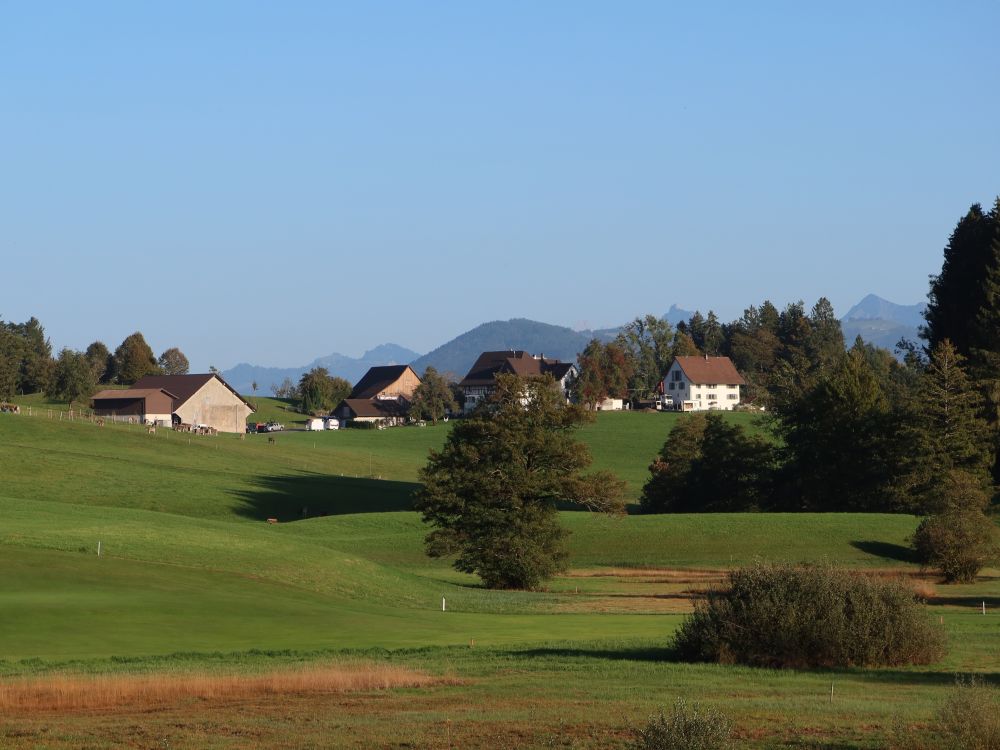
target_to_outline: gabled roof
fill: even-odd
[[[380,393],[386,390],[402,377],[406,370],[411,369],[408,365],[372,366],[354,387],[348,399],[367,399],[376,397]],[[414,377],[419,378],[414,371]]]
[[[163,375],[152,375],[141,378],[134,384],[133,388],[143,388],[164,389],[175,395],[175,409],[187,401],[208,382],[215,378],[241,401],[253,411],[253,407],[238,393],[216,373],[209,373],[205,374]]]
[[[536,377],[550,373],[558,382],[574,367],[573,363],[568,363],[555,359],[547,359],[541,356],[537,357],[522,350],[497,351],[483,352],[459,385],[464,387],[475,386],[494,386],[497,374],[510,373],[523,377]]]
[[[143,399],[151,395],[160,394],[164,394],[172,399],[177,399],[176,395],[162,388],[131,388],[127,389],[109,389],[98,392],[91,397],[92,400],[126,400]]]
[[[384,400],[361,398],[349,398],[342,401],[332,413],[335,414],[347,405],[356,417],[367,417],[388,418],[405,416],[407,412],[406,406],[395,400]]]
[[[674,359],[692,384],[710,384],[745,385],[745,381],[728,357],[690,356],[679,356]]]

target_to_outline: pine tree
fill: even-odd
[[[799,396],[783,402],[779,413],[778,431],[784,442],[793,494],[798,494],[800,508],[818,511],[870,511],[891,509],[893,502],[893,478],[898,475],[902,445],[899,439],[898,416],[892,409],[884,387],[866,356],[864,344],[859,338],[850,351],[842,355],[837,365]]]
[[[925,312],[926,326],[921,330],[930,350],[946,338],[950,340],[960,354],[967,357],[971,354],[973,323],[979,315],[983,304],[981,282],[990,263],[990,243],[993,234],[992,219],[983,212],[981,205],[974,203],[956,226],[945,249],[941,273],[932,278],[928,304]]]

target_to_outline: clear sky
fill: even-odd
[[[333,351],[354,355],[388,340],[423,352],[484,321],[520,316],[576,327],[604,327],[676,304],[733,319],[750,303],[830,297],[840,315],[869,291],[903,304],[922,301],[954,223],[973,201],[989,204],[1000,191],[999,2],[728,3],[632,2],[163,2],[0,2],[0,318],[41,318],[56,348],[102,339],[112,348],[139,329],[157,352],[179,345],[197,370],[237,363],[296,366]]]

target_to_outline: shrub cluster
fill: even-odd
[[[650,717],[645,727],[633,729],[634,739],[626,746],[631,750],[725,750],[733,746],[730,740],[732,729],[731,721],[722,713],[695,703],[689,705],[683,698],[677,698],[669,714],[665,714],[662,708],[659,714]]]
[[[939,569],[947,582],[965,583],[974,581],[982,568],[1000,557],[1000,550],[997,543],[997,530],[992,520],[979,511],[958,509],[925,518],[920,524],[911,541],[922,564]]]
[[[919,729],[900,724],[896,726],[883,746],[888,750],[1000,750],[1000,690],[972,679],[960,680],[936,712],[935,720],[928,727]]]
[[[680,658],[693,661],[710,661],[770,667],[831,667],[922,664],[938,660],[944,653],[944,633],[933,625],[910,589],[900,582],[844,572],[828,565],[798,566],[759,563],[730,573],[729,588],[711,592],[679,629],[674,644]]]

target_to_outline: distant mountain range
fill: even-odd
[[[893,351],[897,342],[902,338],[918,341],[919,327],[924,324],[923,313],[927,304],[902,305],[896,304],[870,293],[847,312],[841,320],[841,324],[846,344],[850,346],[859,335],[866,342]]]
[[[576,331],[569,328],[521,318],[483,323],[423,355],[396,344],[382,344],[355,358],[335,353],[318,358],[308,365],[290,368],[263,367],[242,363],[223,372],[223,377],[240,393],[250,393],[252,382],[257,381],[259,393],[271,393],[271,385],[279,385],[286,377],[296,383],[305,372],[315,367],[324,367],[332,374],[356,383],[371,366],[409,363],[421,375],[428,365],[461,380],[482,351],[519,349],[567,361],[573,361],[593,338],[610,342],[622,328]],[[919,327],[923,322],[924,304],[906,305],[896,304],[870,293],[849,310],[841,320],[846,344],[850,346],[858,335],[868,342],[892,351],[901,337],[917,341]],[[672,305],[664,317],[673,325],[689,319],[695,313]]]
[[[251,393],[253,381],[257,383],[259,394],[269,394],[272,390],[272,385],[280,385],[286,377],[297,383],[304,373],[316,367],[324,367],[333,375],[345,378],[355,384],[371,366],[402,364],[408,363],[418,357],[419,353],[395,344],[386,343],[367,351],[358,359],[337,353],[333,353],[319,358],[305,366],[286,368],[264,367],[245,363],[241,363],[221,373],[223,378],[237,391],[244,394]]]

